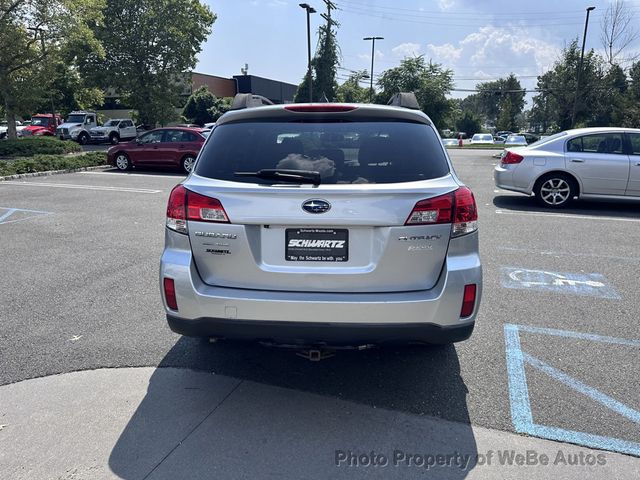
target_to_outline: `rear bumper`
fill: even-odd
[[[172,331],[179,334],[196,337],[218,337],[244,340],[263,341],[276,344],[305,345],[316,345],[320,344],[333,345],[396,344],[415,342],[436,343],[448,343],[462,341],[469,338],[474,328],[474,322],[448,327],[431,324],[365,324],[343,323],[315,323],[232,320],[216,318],[202,318],[187,320],[168,314],[167,321]]]
[[[531,195],[531,189],[525,187],[517,186],[514,180],[514,169],[506,168],[499,164],[494,169],[494,180],[496,187],[508,190],[526,194]]]
[[[429,290],[381,293],[346,293],[271,291],[220,287],[208,285],[202,281],[194,263],[188,237],[167,230],[166,245],[160,264],[160,282],[165,311],[171,328],[178,333],[195,336],[220,336],[236,338],[266,338],[272,329],[284,332],[285,336],[301,341],[309,334],[314,341],[331,338],[335,329],[336,341],[361,341],[365,340],[390,341],[395,338],[402,341],[429,341],[443,335],[462,340],[470,335],[477,314],[482,293],[482,268],[478,254],[478,232],[451,240],[444,267],[435,286]],[[464,288],[468,284],[475,284],[478,289],[472,315],[460,319]],[[167,308],[162,285],[164,277],[174,280],[178,311]]]

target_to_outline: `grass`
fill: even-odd
[[[77,169],[85,167],[102,165],[106,165],[106,153],[102,152],[91,152],[86,154],[70,156],[66,155],[35,155],[31,158],[19,159],[12,161],[6,161],[0,160],[0,176],[56,170]]]
[[[75,142],[71,141],[63,141],[53,137],[29,137],[15,140],[6,140],[0,141],[0,157],[31,157],[35,155],[51,155],[73,153],[82,151],[81,146]]]

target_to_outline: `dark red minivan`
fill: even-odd
[[[145,132],[132,141],[115,145],[108,150],[108,163],[121,170],[128,170],[134,167],[156,167],[160,166],[177,167],[188,173],[192,170],[196,158],[205,140],[205,136],[201,133],[202,129],[178,127],[166,127]]]

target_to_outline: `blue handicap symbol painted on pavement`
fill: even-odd
[[[602,274],[592,273],[587,274],[583,273],[549,272],[549,271],[510,267],[501,267],[501,283],[503,287],[511,289],[524,289],[538,291],[559,293],[615,299],[621,298],[614,288],[609,285],[606,278]]]
[[[640,348],[640,340],[633,340],[546,328],[541,328],[509,324],[505,324],[504,329],[512,422],[516,432],[547,439],[576,444],[593,448],[640,456],[640,443],[609,437],[538,424],[534,422],[531,407],[525,369],[525,364],[540,371],[631,421],[640,424],[640,412],[553,367],[522,350],[520,344],[520,332],[535,333]]]
[[[49,215],[52,213],[50,212],[23,209],[17,208],[0,207],[0,225],[5,224],[14,223],[45,215]]]

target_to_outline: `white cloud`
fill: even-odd
[[[521,27],[502,27],[486,26],[480,28],[477,32],[467,35],[459,44],[469,58],[470,65],[485,65],[489,64],[506,65],[504,69],[509,70],[509,64],[520,65],[524,63],[530,63],[532,68],[535,67],[536,73],[542,73],[550,68],[558,56],[560,49],[555,46],[536,37]]]
[[[447,10],[451,9],[454,5],[455,4],[455,0],[439,0],[438,5],[441,10]]]
[[[270,7],[283,7],[287,5],[287,2],[282,0],[273,0],[266,4]]]
[[[486,79],[492,78],[492,75],[487,73],[482,70],[476,70],[478,71],[474,72],[473,77],[477,78]]]
[[[406,42],[408,43],[403,43],[397,46],[392,49],[392,53],[396,56],[400,58],[411,57],[420,55],[421,48],[420,44],[416,43]]]
[[[461,56],[463,49],[462,47],[458,48],[449,43],[447,43],[440,45],[428,44],[427,49],[435,61],[440,62],[452,64],[459,60]]]

